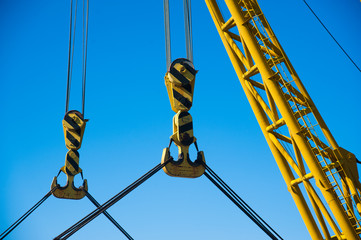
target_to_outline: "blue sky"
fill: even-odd
[[[163,79],[166,70],[162,1],[106,1],[90,1],[87,84],[85,117],[89,119],[80,153],[80,165],[89,184],[89,191],[99,202],[103,203],[161,161],[162,149],[167,146],[172,130],[172,113]],[[2,111],[0,122],[2,128],[0,182],[0,233],[49,191],[52,179],[63,165],[66,152],[61,121],[64,115],[67,68],[69,13],[69,1],[50,1],[0,0],[0,99]],[[307,232],[248,103],[204,2],[192,1],[194,64],[198,71],[193,106],[190,112],[194,122],[194,132],[200,148],[204,151],[207,163],[248,203],[286,239],[310,239]],[[352,65],[301,1],[278,0],[274,1],[259,0],[262,9],[300,77],[339,144],[361,158],[360,72]],[[197,179],[171,178],[161,171],[109,210],[110,214],[125,228],[134,239],[268,239],[265,235],[204,177]],[[52,239],[95,208],[87,199],[76,201],[50,198],[6,239]],[[337,1],[309,0],[310,4],[355,62],[361,65],[360,29],[361,17],[361,3],[356,0]],[[125,239],[105,217],[100,216],[70,239]],[[181,2],[170,1],[173,8],[171,17],[173,58],[185,57],[184,36]],[[80,110],[80,58],[76,56],[70,108]]]

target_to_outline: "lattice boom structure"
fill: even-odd
[[[252,108],[292,196],[313,239],[360,239],[360,214],[361,210],[360,197],[360,185],[358,176],[355,155],[338,146],[336,142],[298,76],[269,25],[257,2],[253,0],[224,0],[228,9],[227,15],[222,13],[216,0],[206,0],[207,5],[225,47]]]

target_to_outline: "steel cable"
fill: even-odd
[[[82,75],[82,114],[85,119],[84,111],[85,109],[85,96],[86,76],[87,58],[87,54],[88,34],[88,29],[89,9],[89,0],[86,0],[87,4],[86,5],[86,14],[84,13],[85,11],[85,0],[83,0],[83,63],[82,68],[83,66]],[[85,32],[84,29],[84,27],[85,28]],[[85,22],[84,20],[85,17]]]
[[[275,240],[284,239],[272,228],[247,204],[246,204],[244,200],[239,197],[239,195],[234,192],[216,173],[208,166],[204,163],[203,164],[206,168],[207,172],[203,174],[218,188],[239,208],[259,227],[272,239]]]
[[[57,186],[52,189],[39,201],[22,216],[16,221],[7,229],[0,235],[0,240],[4,239],[8,234],[9,234],[22,222],[33,212],[43,203],[47,200],[50,195],[56,190]]]
[[[248,211],[256,217],[256,219],[257,219],[264,224],[275,234],[281,239],[283,238],[261,217],[245,202],[242,198],[219,177],[207,164],[206,166],[206,170],[215,178],[216,178],[219,183],[235,198],[242,203],[246,210]]]
[[[69,41],[68,64],[67,80],[66,101],[66,107],[65,112],[68,112],[69,108],[70,95],[71,89],[71,84],[73,71],[74,54],[75,48],[76,30],[77,12],[78,0],[76,0],[75,5],[75,11],[73,11],[73,0],[71,0],[70,15]],[[82,114],[84,118],[85,104],[85,95],[86,79],[87,57],[88,32],[89,8],[89,0],[83,0],[83,13],[82,36]],[[73,14],[74,16],[74,22],[73,19]]]
[[[348,54],[341,45],[335,38],[328,29],[323,23],[313,10],[305,0],[302,0],[316,18],[323,27],[335,42],[348,58],[358,70],[359,71],[361,72],[361,70],[358,66]]]
[[[159,164],[145,174],[137,180],[131,184],[123,190],[110,199],[105,203],[92,212],[76,223],[68,229],[53,239],[59,240],[62,239],[67,239],[83,227],[102,213],[113,205],[132,191],[156,173],[166,165],[171,160],[166,160],[163,164]]]
[[[183,0],[184,16],[185,35],[186,51],[187,59],[191,61],[193,64],[193,49],[192,36],[191,15],[191,1],[189,0]],[[163,1],[164,7],[164,15],[165,37],[166,59],[167,71],[168,71],[172,61],[171,58],[171,46],[170,25],[170,19],[169,0],[165,0]]]
[[[157,165],[157,166],[144,175],[139,179],[130,185],[122,191],[109,200],[104,204],[94,211],[75,224],[67,230],[65,231],[57,237],[54,239],[66,239],[68,238],[99,215],[104,211],[122,198],[150,177],[149,175],[154,171],[158,171],[160,168],[158,169],[159,165]]]
[[[104,211],[103,213],[118,229],[130,240],[134,240],[119,224],[107,211]],[[90,201],[98,208],[101,206],[96,200],[89,192],[84,189],[83,190]]]
[[[70,15],[70,19],[69,38],[69,43],[68,62],[68,66],[67,81],[66,100],[66,111],[64,112],[68,112],[69,106],[70,92],[71,84],[72,72],[74,53],[75,38],[76,24],[77,8],[78,0],[76,0],[75,4],[74,23],[74,31],[73,28],[73,19],[72,21],[73,13],[73,0],[71,0]]]
[[[191,61],[193,64],[193,48],[192,39],[191,12],[191,0],[183,0],[184,10],[185,29],[186,47],[187,59]]]
[[[164,16],[165,32],[165,36],[166,54],[166,61],[167,71],[168,71],[171,64],[171,50],[170,27],[170,23],[169,4],[169,0],[164,0]]]
[[[222,191],[222,193],[226,195],[237,207],[241,210],[260,228],[272,239],[274,240],[278,240],[270,231],[260,224],[260,222],[256,219],[237,201],[224,189],[207,173],[205,171],[204,175],[217,187]]]

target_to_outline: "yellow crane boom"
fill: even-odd
[[[304,221],[312,239],[360,239],[361,228],[360,223],[361,217],[360,186],[356,163],[357,159],[353,154],[338,146],[336,142],[286,55],[260,8],[256,0],[224,0],[228,13],[225,17],[222,13],[216,0],[205,0],[214,22],[250,104],[289,190]]]

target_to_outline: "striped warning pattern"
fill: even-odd
[[[74,176],[80,172],[79,163],[79,155],[78,151],[74,150],[69,150],[66,155],[65,166],[65,173],[68,175]]]
[[[85,127],[85,122],[81,114],[77,111],[73,110],[74,111],[69,111],[65,116],[63,120],[63,126],[64,130],[65,142],[67,148],[73,150],[77,150],[80,148],[84,131]]]
[[[175,112],[182,111],[187,111],[191,109],[193,98],[193,94],[196,70],[192,67],[190,62],[185,59],[176,59],[172,64],[169,70],[166,75],[165,79],[168,92],[172,108]]]
[[[191,115],[187,112],[183,112],[179,111],[175,116],[175,124],[177,127],[177,137],[180,143],[186,146],[188,146],[194,142],[193,129],[193,124]]]
[[[179,62],[181,63],[176,63],[173,65],[171,67],[169,71],[170,75],[171,73],[173,83],[177,86],[184,86],[190,84],[195,78],[196,70],[190,66],[187,62]]]

